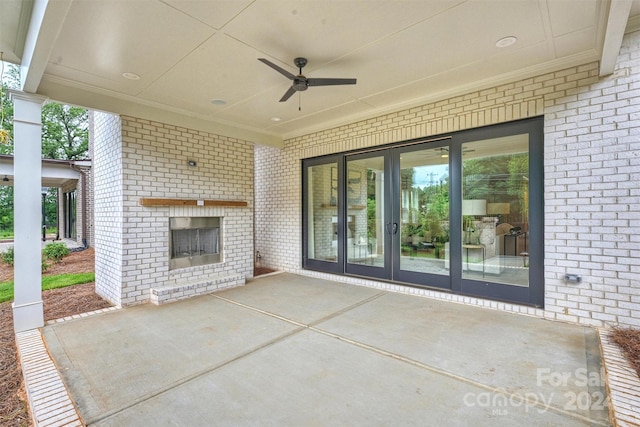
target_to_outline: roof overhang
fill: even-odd
[[[91,160],[82,160],[74,161],[60,160],[42,159],[42,187],[62,187],[73,181],[77,181],[82,175],[81,169],[89,169],[91,166]],[[14,179],[13,156],[0,155],[0,185],[13,185]]]

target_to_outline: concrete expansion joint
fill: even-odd
[[[368,303],[388,293],[388,291],[380,291],[372,296],[328,315],[309,324],[305,324],[261,309],[216,295],[210,296],[224,301],[298,326],[300,327],[265,344],[262,348],[272,345],[304,330],[309,330],[341,341],[378,354],[387,357],[421,368],[436,374],[445,376],[452,379],[484,389],[490,392],[503,395],[510,399],[524,402],[530,406],[545,411],[549,410],[567,417],[573,418],[594,426],[608,426],[609,424],[600,422],[557,406],[542,403],[538,400],[512,392],[506,389],[492,386],[466,378],[461,376],[395,353],[384,350],[341,335],[326,331],[315,326]],[[239,356],[235,360],[245,357],[260,349],[255,349],[250,352]]]
[[[89,420],[87,420],[87,424],[90,425],[102,422],[127,410],[134,407],[139,404],[162,395],[178,387],[182,386],[208,374],[216,371],[233,363],[243,359],[261,350],[271,346],[298,333],[304,329],[304,327],[300,327],[266,342],[258,346],[241,353],[211,368],[202,370],[169,384],[164,387],[160,388],[154,393],[150,393],[139,398],[131,401],[127,405],[105,413],[101,417]]]
[[[550,410],[562,415],[580,420],[589,423],[589,425],[597,425],[608,426],[609,424],[599,422],[556,406],[541,403],[538,399],[534,399],[517,393],[513,393],[503,388],[495,387],[469,379],[445,370],[440,369],[396,353],[391,352],[336,334],[313,327],[308,328],[319,333],[339,340],[369,351],[403,362],[452,379],[484,389],[490,392],[500,394],[516,401],[521,401],[532,407],[536,407],[545,411]]]

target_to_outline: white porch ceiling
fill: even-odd
[[[22,64],[25,88],[58,101],[177,124],[277,146],[283,139],[489,86],[597,60],[612,53],[607,40],[614,40],[628,24],[639,24],[640,0],[611,0],[617,9],[608,0],[422,0],[292,1],[276,0],[64,0],[36,1],[4,0],[0,2],[0,50],[4,51],[6,60]],[[290,85],[290,81],[256,59],[264,57],[297,75],[292,59],[302,55],[310,60],[303,73],[308,77],[357,77],[357,86],[311,87],[298,98],[297,94],[285,103],[277,102]],[[496,41],[507,36],[517,36],[517,43],[505,48],[496,48]],[[127,80],[122,73],[136,73],[140,80]],[[213,105],[212,99],[225,99],[226,105]]]

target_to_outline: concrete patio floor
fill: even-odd
[[[47,326],[42,331],[51,354],[86,424],[99,426],[324,425],[517,426],[578,426],[609,425],[596,330],[588,328],[290,274],[279,274],[257,279],[242,287],[163,306],[144,305]]]

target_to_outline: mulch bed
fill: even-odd
[[[636,329],[620,328],[614,328],[612,337],[614,342],[621,347],[626,358],[630,364],[636,371],[640,378],[640,330]]]
[[[276,270],[265,267],[260,267],[256,266],[255,268],[254,266],[254,277],[258,277],[257,276],[266,274],[271,273],[276,271]]]

